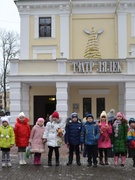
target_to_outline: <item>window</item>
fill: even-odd
[[[86,113],[91,113],[91,98],[83,98],[83,117],[87,116],[86,115]]]
[[[96,108],[97,112],[96,115],[97,113],[97,118],[99,118],[101,113],[101,112],[105,110],[105,98],[97,98],[96,101]]]
[[[39,20],[39,37],[51,37],[51,17],[40,17]]]

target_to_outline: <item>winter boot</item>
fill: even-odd
[[[23,156],[22,152],[18,152],[19,162],[20,165],[23,165]]]
[[[38,160],[36,155],[34,155],[34,165],[37,165],[38,164]]]
[[[114,156],[114,163],[117,167],[118,164],[118,161],[119,157],[118,156]]]
[[[37,162],[39,166],[41,163],[41,154],[38,154]]]
[[[23,164],[26,165],[27,164],[25,160],[26,158],[26,152],[22,152],[23,156]]]
[[[133,159],[133,167],[135,167],[135,159]]]
[[[109,165],[108,161],[108,157],[106,155],[105,157],[105,165]]]
[[[7,166],[6,165],[5,160],[2,160],[2,166],[3,168]]]
[[[100,157],[99,160],[100,161],[99,164],[101,165],[105,165],[103,161],[103,157]]]
[[[121,156],[121,166],[124,166],[126,161],[126,156]]]
[[[67,166],[71,165],[73,160],[73,156],[69,156],[69,162],[68,160]]]
[[[81,166],[80,157],[81,156],[77,156],[76,158],[76,162],[78,166]]]

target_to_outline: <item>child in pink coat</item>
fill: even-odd
[[[107,115],[105,111],[102,111],[101,115],[100,116],[100,121],[99,125],[100,131],[100,137],[98,141],[98,147],[100,163],[102,165],[108,165],[108,149],[111,148],[111,141],[110,137],[112,133],[112,127],[109,123],[108,125],[107,116]],[[105,162],[103,162],[103,156],[105,156]]]
[[[38,118],[38,119],[35,126],[32,129],[30,136],[29,142],[31,147],[30,152],[33,153],[34,153],[34,164],[36,165],[40,165],[41,163],[41,153],[45,152],[45,142],[44,144],[42,138],[44,131],[44,119],[42,118]]]

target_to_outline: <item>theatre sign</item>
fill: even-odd
[[[80,62],[74,62],[72,63],[73,67],[73,72],[76,73],[92,73],[95,68],[96,70],[96,72],[99,73],[120,73],[122,72],[121,65],[121,61],[85,61],[87,62],[83,61],[78,61]]]

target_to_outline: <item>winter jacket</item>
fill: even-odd
[[[45,129],[44,126],[40,127],[39,125],[35,125],[32,129],[30,136],[29,143],[30,141],[31,145],[30,152],[33,153],[38,152],[36,153],[41,153],[45,152],[45,143],[42,142],[42,139],[44,132]]]
[[[47,122],[43,136],[44,139],[47,139],[47,145],[53,147],[60,147],[62,144],[63,140],[62,138],[64,136],[65,132],[64,125],[61,121],[60,118],[59,120],[55,122],[56,121],[53,121]],[[61,137],[59,136],[58,135],[58,129],[62,129],[63,133],[62,132],[62,137]]]
[[[132,150],[134,148],[135,150],[135,129],[130,127],[128,131],[127,137],[129,144],[129,146]]]
[[[17,121],[14,128],[15,136],[16,146],[21,147],[27,147],[28,145],[28,143],[30,135],[30,128],[29,123],[28,125],[29,119],[27,118],[25,118],[24,121],[22,121],[18,118],[17,118],[16,122]]]
[[[100,133],[100,137],[98,141],[98,148],[111,148],[112,147],[111,142],[110,136],[112,133],[112,126],[109,124],[106,125],[106,122],[102,122],[102,120],[100,125],[99,123]]]
[[[0,127],[0,148],[10,148],[10,145],[14,145],[15,143],[15,137],[13,128],[9,125],[5,126],[7,127],[1,126]]]
[[[114,153],[121,152],[125,152],[126,154],[127,150],[127,138],[128,126],[125,122],[124,124],[119,124],[118,127],[118,135],[119,136],[115,137],[114,126],[113,129],[112,140]]]
[[[82,131],[82,136],[81,136],[83,140],[85,145],[97,145],[99,137],[100,137],[100,131],[99,127],[94,121],[90,122],[87,121],[83,126]]]
[[[82,124],[81,120],[78,119],[77,122],[73,122],[72,119],[70,119],[67,124],[65,130],[66,131],[65,136],[65,143],[71,145],[79,145],[81,142],[81,138]]]

